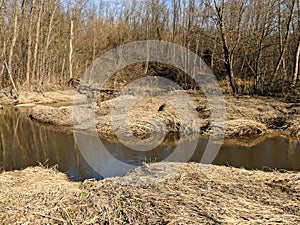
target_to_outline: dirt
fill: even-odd
[[[53,169],[38,167],[30,168],[20,171],[5,172],[0,175],[0,219],[3,224],[300,224],[300,173],[292,172],[281,173],[277,171],[270,172],[252,171],[212,165],[206,166],[194,163],[185,164],[171,163],[157,163],[143,166],[123,177],[110,178],[99,181],[89,180],[82,182],[71,182],[66,175]],[[178,169],[177,173],[168,175],[168,170]]]

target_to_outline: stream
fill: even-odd
[[[28,118],[29,109],[7,107],[3,110],[0,110],[0,171],[7,171],[23,169],[27,167],[41,165],[50,167],[55,166],[61,171],[67,174],[72,180],[79,181],[90,178],[101,179],[102,175],[99,174],[90,167],[79,150],[72,132],[59,130],[52,126],[41,124]],[[270,170],[275,169],[300,171],[300,141],[280,136],[269,136],[256,139],[242,139],[223,144],[213,164],[218,165],[225,165],[249,169]],[[163,145],[151,151],[133,151],[120,144],[106,142],[102,140],[105,147],[109,149],[110,154],[116,159],[134,166],[140,165],[144,162],[154,161],[152,160],[160,161],[167,157],[174,149],[174,141],[169,139],[168,145]],[[199,162],[200,161],[208,141],[205,139],[199,138],[196,150],[191,157],[191,161]],[[104,159],[101,166],[104,170],[108,171],[109,176],[124,174],[127,171],[119,171],[119,167]]]

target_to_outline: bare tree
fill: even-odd
[[[234,66],[234,54],[239,44],[241,37],[241,24],[242,18],[244,11],[244,2],[227,2],[227,4],[232,3],[235,8],[235,11],[233,11],[228,7],[226,7],[224,0],[221,1],[219,5],[218,5],[217,1],[214,0],[214,4],[216,15],[215,22],[219,33],[221,38],[222,45],[225,65],[229,80],[232,91],[235,95],[238,91],[235,82],[235,78],[233,66]],[[229,44],[228,37],[234,35],[234,39]],[[228,23],[231,20],[227,20],[233,16],[232,24]]]
[[[14,89],[18,96],[18,90],[15,84],[13,77],[12,70],[12,66],[14,51],[18,36],[18,15],[19,11],[18,0],[16,0],[14,3],[14,7],[13,14],[14,12],[13,21],[13,34],[10,47],[8,59],[8,62],[4,61],[7,71],[9,77]]]
[[[74,6],[72,10],[70,21],[70,29],[69,46],[69,79],[72,79],[73,77],[73,51],[74,33],[74,21],[77,14],[77,9],[76,9],[78,2],[79,1],[75,0]]]
[[[293,77],[292,86],[295,86],[297,82],[299,75],[299,68],[300,52],[300,0],[297,0],[297,4],[298,16],[298,30],[298,39],[297,48],[295,56],[294,65],[294,72]]]
[[[87,0],[80,2],[77,0],[75,0],[73,6],[70,6],[69,4],[70,18],[69,37],[69,79],[73,78],[74,74],[73,73],[74,53],[74,45],[75,33],[74,24],[81,11],[86,5],[88,1],[89,0]]]
[[[19,83],[24,83],[28,86],[37,84],[41,85],[65,84],[68,79],[76,77],[84,72],[97,57],[108,50],[126,43],[138,40],[155,39],[173,42],[182,46],[182,52],[187,48],[202,57],[206,57],[207,61],[219,79],[225,79],[230,84],[229,88],[232,93],[237,93],[241,90],[245,90],[245,85],[251,86],[252,91],[260,94],[269,93],[278,93],[278,88],[284,88],[282,83],[289,83],[293,86],[297,84],[299,77],[300,39],[299,11],[299,0],[291,0],[287,1],[279,0],[184,0],[106,1],[100,0],[98,5],[95,1],[85,1],[73,0],[68,1],[54,0],[12,0],[8,1],[0,0],[0,81],[2,86],[11,85],[17,88]],[[169,72],[178,83],[187,87],[189,81],[183,74],[175,72],[169,67]],[[146,62],[144,71],[136,74],[148,74],[154,69],[161,69],[161,65]],[[187,59],[182,58],[183,63],[188,64]],[[279,85],[270,85],[272,82]]]
[[[288,41],[290,37],[290,31],[294,14],[295,10],[296,0],[292,0],[291,3],[291,9],[288,16],[287,20],[286,29],[284,37],[283,38],[281,32],[282,34],[281,18],[281,9],[280,11],[281,5],[281,0],[279,0],[279,13],[278,11],[279,17],[279,21],[280,25],[277,27],[279,27],[280,45],[280,52],[279,56],[278,61],[276,64],[276,66],[274,72],[274,78],[278,72],[280,68],[281,64],[284,64],[284,55],[285,55],[288,44]]]
[[[45,1],[46,0],[40,0],[42,1],[38,1],[38,14],[36,24],[36,30],[34,47],[33,62],[33,66],[32,73],[34,77],[34,79],[36,82],[39,78],[38,60],[38,50],[40,42],[40,36],[41,22],[43,9]]]
[[[41,63],[42,71],[40,81],[39,80],[40,84],[44,81],[44,78],[45,76],[49,78],[49,64],[47,63],[49,60],[49,47],[53,37],[52,36],[53,28],[54,24],[54,18],[59,5],[59,0],[57,2],[51,1],[53,2],[49,2],[50,6],[49,13],[50,14],[48,20],[49,20],[47,36],[46,37],[46,41],[44,45],[45,45],[43,52],[43,58]],[[45,69],[48,68],[46,73]]]
[[[31,64],[31,57],[32,53],[31,49],[32,43],[32,33],[33,21],[33,17],[35,9],[34,4],[34,0],[30,0],[29,5],[30,9],[29,10],[29,20],[28,29],[28,33],[27,38],[28,36],[27,47],[27,55],[26,72],[26,77],[25,84],[29,84],[30,80]]]
[[[244,50],[245,54],[245,62],[247,66],[253,74],[254,78],[254,93],[260,93],[261,91],[263,69],[263,54],[266,49],[271,46],[268,40],[270,36],[274,29],[273,25],[273,21],[275,16],[274,10],[276,1],[272,0],[258,1],[254,0],[249,2],[250,3],[247,9],[247,15],[245,19],[247,21],[246,26],[250,28],[245,30],[246,34],[246,39],[243,45]]]

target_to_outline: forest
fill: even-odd
[[[45,87],[58,86],[65,87],[70,79],[79,78],[97,57],[111,49],[127,43],[143,40],[160,40],[175,43],[187,48],[198,55],[208,64],[228,93],[239,94],[277,95],[282,96],[299,94],[300,17],[300,0],[139,0],[114,0],[110,1],[74,0],[0,0],[0,88],[9,88],[17,93],[20,88]],[[178,70],[164,66],[173,77],[177,77]],[[151,68],[155,71],[159,65],[153,64]]]

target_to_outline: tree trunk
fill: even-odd
[[[42,64],[41,64],[43,69],[42,71],[41,78],[39,82],[41,83],[39,84],[43,83],[45,75],[47,76],[45,77],[49,77],[49,71],[50,69],[48,64],[47,66],[48,58],[48,52],[51,40],[52,31],[53,27],[53,22],[56,11],[59,5],[54,3],[53,9],[52,9],[50,18],[49,23],[48,30],[45,47],[43,54]],[[45,70],[47,67],[47,74],[44,73],[46,73]]]
[[[5,63],[4,63],[5,61],[3,60],[2,66],[0,74],[0,87],[1,87],[4,80],[4,71],[6,67],[5,68]],[[4,40],[3,45],[2,58],[4,59],[5,54],[6,50],[6,44]]]
[[[287,29],[284,40],[283,41],[281,49],[279,58],[274,71],[274,79],[278,72],[282,63],[283,63],[284,59],[284,55],[286,51],[287,47],[287,45],[290,35],[290,30],[292,22],[295,9],[296,0],[293,0],[292,3],[292,9],[288,19]],[[280,11],[279,14],[281,13]]]
[[[300,51],[300,37],[299,37],[297,50],[295,58],[294,67],[294,72],[293,77],[292,86],[295,86],[297,82],[299,75],[299,67]]]
[[[173,0],[173,22],[172,35],[173,43],[175,40],[175,38],[177,34],[177,30],[178,14],[178,9],[177,5],[176,0]]]
[[[237,93],[237,89],[235,83],[235,79],[233,69],[233,50],[231,51],[230,52],[227,40],[227,37],[225,29],[224,12],[224,1],[221,2],[221,6],[219,8],[217,5],[216,1],[214,1],[216,10],[217,11],[218,23],[220,33],[222,41],[222,44],[224,56],[225,65],[229,80],[230,86],[232,90],[233,94],[235,94]]]
[[[8,63],[6,61],[4,62],[8,73],[8,75],[13,86],[18,96],[18,91],[13,78],[12,69],[12,65],[14,50],[16,43],[18,35],[18,2],[17,0],[15,1],[14,14],[14,22],[13,31],[13,35],[10,48],[9,54]]]
[[[77,9],[78,5],[78,0],[75,0],[71,14],[70,23],[70,30],[69,41],[69,79],[72,79],[73,77],[73,70],[74,52],[73,48],[74,46],[74,37],[75,39],[74,32],[74,22],[77,15],[79,9]]]
[[[69,79],[73,78],[73,48],[74,32],[74,18],[72,18],[70,22],[70,31],[69,48]]]
[[[30,80],[30,76],[31,62],[31,57],[32,51],[31,53],[32,37],[32,28],[34,8],[33,4],[34,4],[32,0],[30,3],[31,5],[29,19],[28,32],[27,51],[27,55],[26,72],[26,79],[25,84],[29,84]]]
[[[297,0],[298,19],[298,44],[296,53],[295,57],[294,66],[294,72],[293,77],[292,86],[296,86],[298,78],[299,78],[299,68],[300,52],[300,0]]]
[[[45,0],[41,0],[41,2],[39,2],[39,8],[37,21],[36,34],[35,42],[34,53],[34,59],[32,73],[33,75],[35,80],[38,80],[39,78],[39,71],[37,67],[38,59],[38,51],[40,35],[40,31],[41,21],[42,11],[44,3]]]

